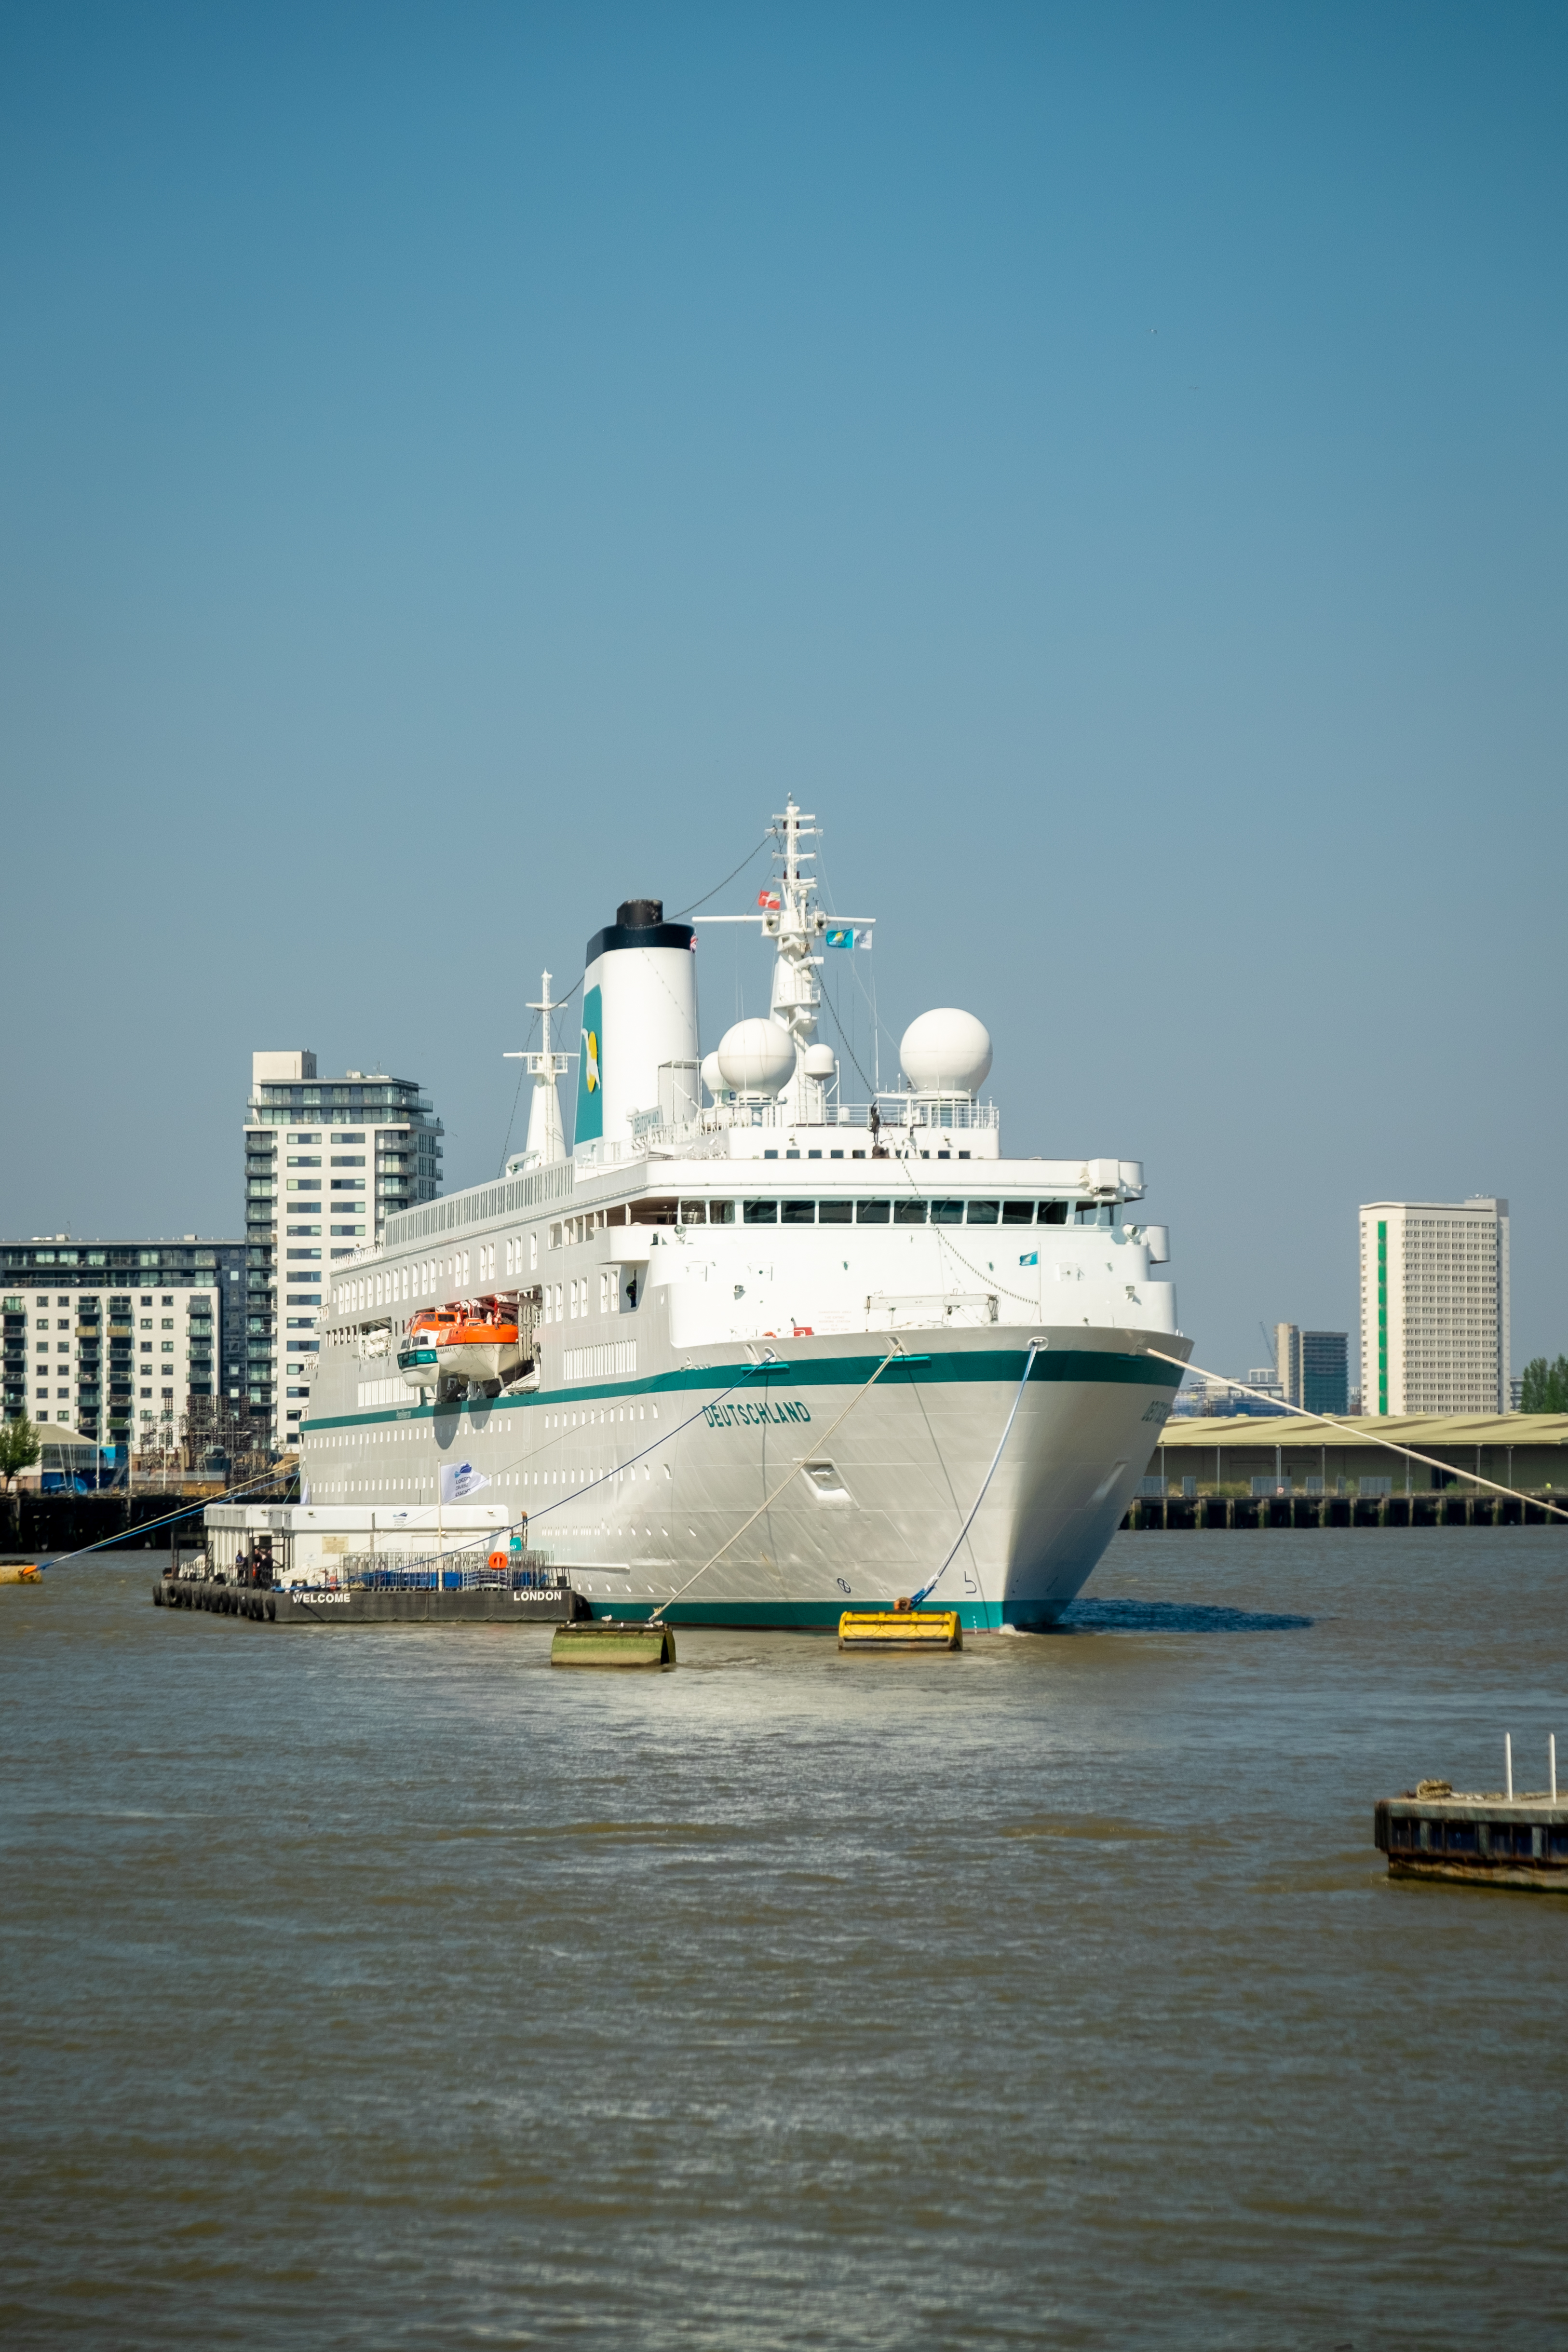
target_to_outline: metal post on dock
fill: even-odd
[[[1507,1800],[1511,1802],[1513,1796],[1513,1778],[1511,1750],[1511,1736],[1505,1734],[1505,1791]]]
[[[1557,1787],[1556,1746],[1554,1734],[1549,1736],[1549,1781],[1552,1804],[1556,1805],[1558,1801]]]

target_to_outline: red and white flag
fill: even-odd
[[[768,910],[780,910],[782,904],[780,895],[775,891],[764,888],[758,895],[758,908]]]

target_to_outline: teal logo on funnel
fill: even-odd
[[[603,1023],[601,989],[596,985],[586,992],[584,1003],[578,1088],[574,1139],[574,1144],[603,1138]]]

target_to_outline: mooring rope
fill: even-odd
[[[100,1551],[116,1547],[137,1549],[127,1541],[130,1537],[139,1536],[196,1516],[210,1507],[225,1503],[256,1486],[291,1479],[298,1475],[297,1470],[274,1468],[213,1496],[203,1497],[181,1510],[150,1520],[132,1523],[110,1537],[39,1562],[40,1575]]]
[[[1046,1343],[1037,1338],[1029,1342],[1024,1370],[995,1452],[975,1500],[948,1555],[931,1581],[911,1597],[911,1606],[918,1608],[928,1599],[947,1570],[968,1535],[999,1463],[1018,1411],[1036,1358]]]
[[[1567,1520],[1568,1510],[1470,1472],[1346,1421],[1289,1403],[1234,1379],[1206,1371],[1204,1368],[1146,1346],[1142,1351],[1152,1358],[1256,1397],[1278,1410],[1343,1432],[1352,1442],[1375,1444],[1409,1459],[1471,1481],[1506,1497],[1534,1505]]]

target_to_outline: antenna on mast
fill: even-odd
[[[542,1000],[527,1006],[542,1015],[542,1046],[539,1052],[508,1052],[502,1058],[520,1058],[535,1081],[525,1150],[519,1165],[531,1168],[556,1163],[566,1159],[563,1121],[555,1081],[568,1071],[575,1054],[552,1051],[550,1014],[563,1008],[563,1002],[552,1001],[550,991],[552,976],[547,970],[542,975]]]

